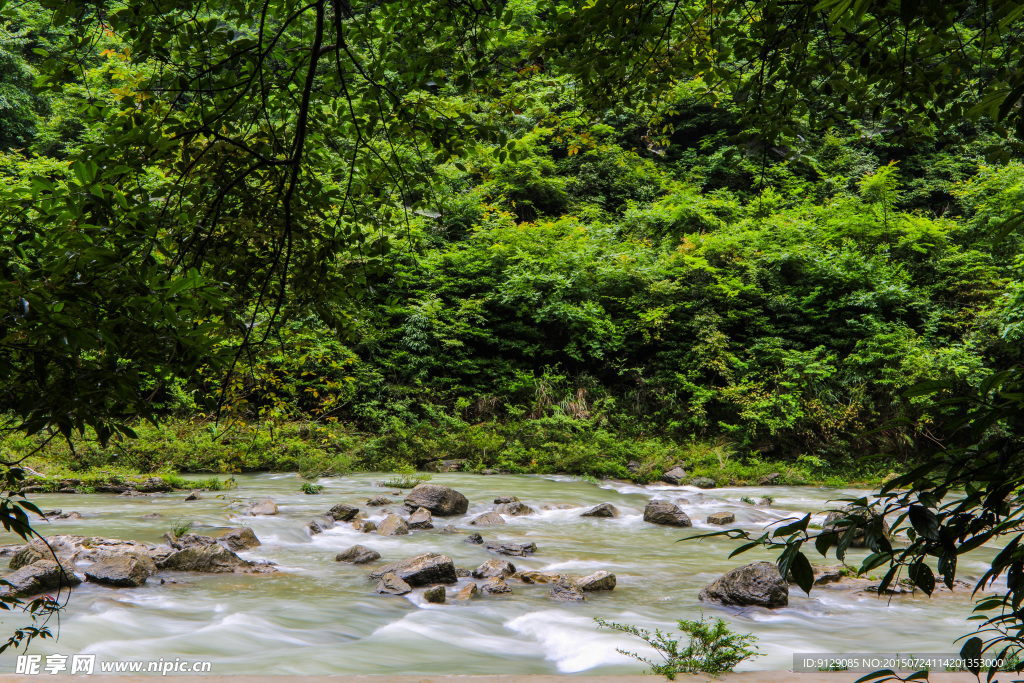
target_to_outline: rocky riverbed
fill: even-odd
[[[638,667],[614,649],[642,650],[640,641],[596,628],[593,617],[671,631],[675,619],[711,614],[725,617],[738,630],[757,634],[764,657],[747,668],[789,668],[793,652],[864,650],[874,640],[878,651],[942,652],[968,628],[970,590],[963,586],[930,600],[903,587],[880,599],[870,578],[851,579],[837,566],[820,566],[811,597],[785,581],[763,553],[726,559],[736,542],[720,538],[676,544],[680,538],[727,525],[753,530],[798,513],[813,512],[824,525],[830,499],[855,493],[780,487],[708,490],[664,483],[647,487],[609,482],[597,485],[568,478],[444,474],[410,492],[377,487],[373,474],[322,480],[323,495],[302,495],[295,476],[247,474],[231,492],[70,495],[34,495],[43,508],[60,506],[42,527],[60,563],[39,543],[0,550],[11,562],[14,589],[26,594],[53,590],[58,580],[75,584],[58,643],[39,643],[38,652],[93,652],[113,659],[142,649],[156,657],[204,656],[229,668],[217,673],[466,673],[635,672]],[[850,640],[847,631],[871,622],[871,638]],[[739,498],[772,496],[771,505],[750,505]],[[911,625],[925,614],[933,627],[929,633]]]

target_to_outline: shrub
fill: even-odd
[[[652,673],[665,676],[672,681],[678,673],[701,673],[716,674],[731,672],[742,660],[761,655],[749,646],[756,642],[756,637],[751,634],[737,634],[731,631],[723,619],[706,619],[702,616],[699,620],[678,620],[679,629],[689,637],[688,645],[681,649],[680,641],[656,629],[653,635],[647,630],[632,626],[596,619],[599,625],[633,635],[643,640],[656,649],[665,662],[659,663],[621,649],[617,651],[650,665]]]

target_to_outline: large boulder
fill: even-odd
[[[549,594],[552,599],[560,601],[573,602],[585,601],[585,597],[579,585],[566,576],[560,575],[553,583]]]
[[[44,546],[40,547],[33,544],[28,544],[19,550],[12,556],[9,566],[10,570],[17,570],[41,560],[48,559],[53,559],[53,555]]]
[[[646,506],[643,517],[644,521],[655,524],[682,527],[691,527],[692,523],[688,516],[676,505],[668,501],[652,500]]]
[[[416,509],[410,516],[407,521],[407,524],[410,529],[433,529],[432,516],[429,510],[421,507]]]
[[[694,486],[704,489],[711,489],[716,487],[716,483],[715,480],[707,477],[697,477],[692,479],[690,483]]]
[[[271,499],[266,499],[261,501],[256,502],[251,505],[248,511],[251,516],[264,516],[277,515],[279,511],[277,506]]]
[[[472,571],[473,578],[481,579],[495,577],[503,579],[512,576],[516,573],[516,569],[514,565],[507,561],[494,558],[485,562]]]
[[[773,608],[788,606],[789,586],[775,564],[762,561],[740,567],[732,570],[701,590],[699,596],[700,601],[715,602],[725,605],[748,606],[758,606]]]
[[[581,517],[591,517],[614,518],[619,517],[619,512],[616,507],[609,503],[602,503],[580,514]]]
[[[534,514],[536,511],[532,508],[519,501],[513,501],[500,504],[496,509],[496,513],[513,516],[522,516]]]
[[[164,558],[157,560],[157,566],[163,570],[191,571],[209,573],[257,573],[275,570],[271,567],[250,562],[239,557],[232,551],[222,546],[215,544],[203,547],[192,547],[173,552]]]
[[[249,549],[260,546],[261,543],[251,528],[245,527],[239,527],[226,530],[216,537],[216,541],[231,550],[236,552]]]
[[[81,583],[81,579],[76,576],[68,566],[63,566],[52,560],[42,559],[25,566],[3,577],[10,585],[0,586],[0,596],[11,597],[26,597],[52,590],[76,586]]]
[[[387,564],[370,573],[370,579],[378,579],[388,573],[393,573],[413,587],[434,584],[452,584],[457,582],[457,576],[453,561],[449,556],[434,553],[425,553],[415,557]]]
[[[601,570],[588,576],[576,580],[576,583],[582,591],[589,592],[603,590],[611,590],[615,588],[616,584],[616,578],[614,574],[604,570]]]
[[[497,512],[489,511],[478,516],[470,521],[469,524],[475,526],[496,526],[506,524],[505,520]]]
[[[375,588],[375,592],[379,594],[402,595],[409,594],[412,590],[412,586],[394,573],[390,571],[380,576],[377,586]]]
[[[663,481],[672,485],[679,485],[688,476],[686,471],[682,467],[676,466],[664,473],[662,479]]]
[[[375,561],[382,557],[378,552],[363,545],[355,545],[343,551],[336,556],[335,560],[339,562],[344,562],[354,564],[363,564]]]
[[[68,562],[70,566],[79,561],[93,562],[109,556],[123,554],[127,552],[135,552],[147,555],[152,554],[156,548],[154,545],[130,540],[71,535],[57,535],[35,540],[27,546],[13,546],[14,554],[23,553],[18,563],[28,561],[32,563],[39,559],[53,559],[54,553],[61,562]],[[34,548],[36,552],[26,548]]]
[[[875,509],[852,505],[848,505],[838,511],[834,510],[828,514],[822,527],[822,533],[832,534],[831,543],[837,545],[844,534],[849,532],[849,525],[839,525],[840,520],[849,518],[855,521],[857,527],[851,542],[849,546],[857,548],[865,547],[866,543],[865,530],[867,526],[880,523],[882,536],[891,541],[891,532],[888,524]]]
[[[94,563],[85,570],[86,579],[91,582],[106,585],[120,587],[138,587],[145,583],[149,575],[146,564],[138,558],[130,555],[108,557]]]
[[[468,499],[462,494],[448,487],[436,484],[421,483],[412,489],[405,499],[406,506],[415,507],[424,507],[434,515],[441,516],[448,516],[465,514],[468,509]]]
[[[331,508],[326,514],[331,517],[336,521],[351,521],[359,513],[359,508],[355,506],[345,503],[339,503]]]
[[[405,535],[409,534],[409,528],[406,522],[402,518],[397,515],[392,513],[387,515],[383,521],[378,525],[376,530],[378,535],[386,536]]]

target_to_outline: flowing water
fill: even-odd
[[[111,495],[36,495],[31,498],[43,509],[77,510],[84,518],[39,525],[41,533],[93,535],[155,542],[178,521],[193,521],[199,534],[213,527],[250,525],[263,544],[241,556],[277,562],[280,572],[260,575],[218,575],[163,572],[140,588],[110,588],[84,583],[73,591],[56,640],[32,644],[35,653],[92,653],[102,660],[176,658],[213,661],[213,674],[341,674],[638,673],[644,666],[616,652],[618,647],[651,655],[633,636],[598,628],[593,618],[676,631],[675,620],[721,615],[737,631],[756,634],[763,657],[741,664],[740,669],[789,669],[795,652],[957,652],[953,640],[970,631],[970,591],[939,597],[897,597],[892,600],[845,591],[815,589],[809,598],[793,586],[787,609],[721,608],[699,602],[699,589],[733,567],[774,556],[758,551],[727,559],[738,542],[723,538],[676,542],[689,535],[719,528],[703,523],[710,512],[732,511],[739,527],[760,533],[769,522],[812,511],[820,524],[829,500],[865,494],[859,491],[801,487],[698,489],[613,482],[590,483],[565,476],[437,474],[432,482],[453,486],[471,500],[467,516],[434,520],[436,528],[393,538],[359,533],[343,523],[317,536],[306,535],[304,524],[340,501],[359,505],[379,522],[381,510],[361,505],[369,496],[390,493],[374,485],[380,474],[321,479],[323,495],[304,495],[294,474],[237,475],[238,488],[185,503],[183,493],[134,498]],[[508,557],[518,568],[582,576],[604,568],[618,576],[615,591],[588,594],[584,604],[552,602],[545,587],[514,582],[511,596],[477,598],[464,604],[427,605],[419,589],[404,597],[374,595],[367,573],[373,565],[355,566],[334,562],[335,553],[357,543],[374,548],[387,562],[430,551],[445,553],[470,570],[495,555],[462,539],[477,530],[489,541],[536,542],[539,551],[526,558]],[[513,495],[534,508],[563,504],[588,506],[607,501],[621,509],[619,519],[580,518],[581,508],[547,510],[525,517],[506,517],[508,525],[477,529],[465,524],[500,495]],[[641,511],[650,498],[687,499],[681,506],[694,521],[694,530],[644,524]],[[248,517],[231,501],[269,498],[281,507],[277,517]],[[985,549],[960,565],[963,575],[979,576],[988,554]],[[740,497],[774,496],[771,508],[743,504]],[[457,535],[438,533],[446,522],[460,527]],[[180,582],[160,585],[160,575]],[[865,551],[850,551],[855,562]],[[0,543],[16,542],[8,533]],[[142,519],[154,511],[162,518]]]

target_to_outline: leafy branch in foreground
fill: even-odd
[[[618,652],[648,664],[653,674],[662,675],[673,681],[678,673],[703,673],[716,674],[730,672],[743,660],[761,655],[755,649],[748,647],[758,640],[751,634],[738,634],[731,631],[723,619],[706,619],[702,616],[699,620],[678,620],[679,629],[689,637],[688,644],[681,649],[679,640],[666,633],[656,629],[653,635],[647,630],[635,626],[620,624],[599,619],[594,620],[601,626],[624,632],[642,639],[655,648],[665,661],[661,663],[645,658],[637,654],[616,648]]]
[[[957,417],[945,426],[945,438],[930,459],[913,470],[888,482],[874,496],[855,499],[834,527],[812,535],[808,530],[811,514],[771,530],[756,538],[741,530],[729,530],[690,537],[699,538],[721,535],[748,541],[734,550],[731,557],[760,546],[781,552],[777,561],[781,575],[791,573],[795,582],[808,594],[813,586],[813,570],[801,547],[811,542],[823,557],[834,547],[836,557],[842,561],[855,537],[860,535],[871,552],[857,569],[860,575],[882,566],[889,567],[877,591],[881,594],[904,574],[919,589],[931,596],[939,579],[951,590],[957,577],[958,558],[990,542],[1005,542],[973,591],[992,591],[1003,576],[1006,588],[978,601],[971,619],[979,622],[978,635],[968,639],[960,652],[972,673],[980,674],[980,655],[990,653],[1000,660],[1024,646],[1024,452],[1020,436],[1024,431],[1024,368],[1017,367],[988,376],[973,394],[958,393],[941,399],[941,403],[959,408]],[[954,391],[950,382],[924,382],[904,394],[910,397]],[[906,537],[904,547],[894,548],[884,528],[886,515],[893,520],[892,537]],[[989,681],[998,672],[999,666],[989,669]],[[1014,671],[1024,670],[1024,663],[1017,662]],[[934,570],[930,558],[937,558]]]

